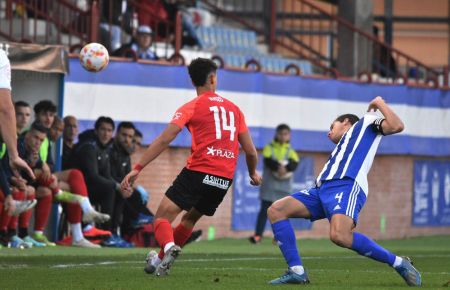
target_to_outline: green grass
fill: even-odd
[[[267,281],[277,277],[285,271],[286,265],[277,247],[271,244],[270,239],[265,239],[261,245],[250,245],[247,240],[222,239],[213,241],[201,241],[187,246],[177,260],[168,277],[162,278],[148,275],[143,272],[144,258],[149,249],[115,249],[105,248],[100,250],[80,249],[67,247],[21,250],[4,248],[0,250],[0,289],[166,289],[170,290],[225,289],[242,290],[265,289],[295,289],[303,287],[310,289],[396,289],[408,288],[395,271],[385,265],[357,255],[351,251],[339,248],[326,240],[299,240],[298,244],[311,281],[309,286],[293,285],[273,286],[267,285]],[[433,237],[402,240],[383,241],[379,243],[399,255],[408,255],[413,259],[417,268],[422,272],[424,289],[450,289],[442,285],[450,281],[450,236]]]

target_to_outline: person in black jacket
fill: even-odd
[[[111,173],[112,177],[119,184],[131,169],[131,162],[130,155],[133,150],[133,141],[135,133],[135,126],[130,122],[121,122],[118,126],[116,133],[110,152]],[[124,209],[125,197],[116,191],[114,204],[113,208],[112,223],[111,229],[113,234],[112,238],[115,246],[124,247],[132,246],[118,235],[118,229],[121,223]]]
[[[95,206],[100,206],[101,212],[112,215],[114,208],[115,197],[117,192],[128,198],[127,192],[121,190],[119,183],[114,180],[111,174],[110,156],[110,152],[112,137],[115,125],[111,118],[102,116],[97,119],[95,123],[95,130],[88,130],[79,135],[79,141],[73,150],[71,158],[71,163],[72,167],[79,169],[84,175],[88,189],[90,199]],[[111,223],[105,223],[101,226],[106,230],[111,230]]]

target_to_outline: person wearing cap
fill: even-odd
[[[130,43],[123,45],[117,50],[113,54],[114,56],[129,57],[133,57],[135,56],[140,59],[154,60],[158,60],[156,53],[152,49],[152,45],[153,41],[152,30],[148,25],[142,25],[138,27],[136,36]]]

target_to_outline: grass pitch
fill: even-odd
[[[242,290],[265,289],[296,289],[304,287],[310,289],[399,289],[408,287],[396,272],[388,266],[360,256],[349,250],[341,249],[327,240],[298,240],[298,245],[311,281],[311,285],[290,285],[270,286],[266,282],[283,274],[287,266],[282,258],[277,246],[272,245],[271,240],[266,238],[260,245],[251,245],[247,240],[221,239],[213,241],[200,241],[187,246],[174,265],[169,276],[161,278],[145,274],[143,270],[145,256],[149,249],[82,249],[67,247],[21,250],[4,248],[0,250],[0,289],[166,289],[170,290],[225,289]],[[397,254],[410,256],[421,273],[423,280],[423,289],[449,289],[450,277],[450,236],[433,237],[386,241],[380,241],[383,246]]]

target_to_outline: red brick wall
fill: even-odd
[[[401,238],[424,235],[450,234],[450,227],[411,227],[411,220],[413,193],[413,162],[416,157],[406,156],[376,156],[369,177],[369,195],[365,206],[360,215],[357,230],[377,239],[382,238]],[[184,166],[190,150],[186,148],[170,148],[161,154],[155,161],[145,168],[137,182],[145,187],[150,193],[149,206],[154,213],[165,192],[179,172]],[[231,217],[232,195],[230,190],[214,217],[203,217],[196,228],[204,230],[204,238],[209,227],[214,225],[216,237],[246,237],[251,235],[252,231],[241,231],[237,232],[231,230]],[[311,231],[298,231],[297,236],[315,238],[328,236],[329,227],[327,219],[313,223]],[[320,153],[305,153],[299,152],[300,156],[312,156],[315,160],[315,170],[316,176],[328,158],[328,154]],[[381,214],[385,216],[385,232],[381,233],[380,226]],[[138,151],[132,159],[137,160],[144,151]],[[269,231],[266,235],[272,235]]]

